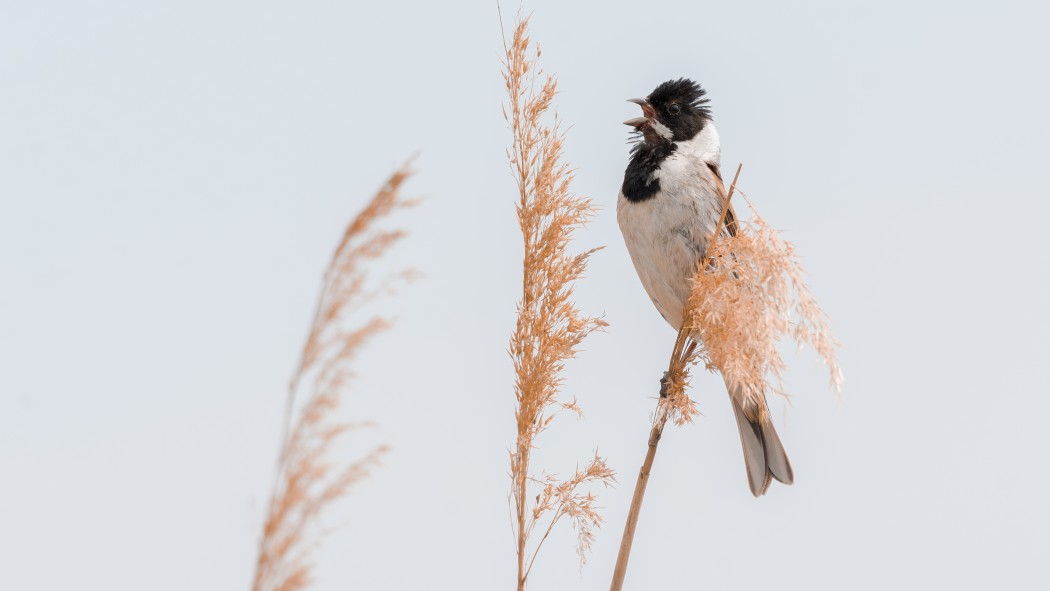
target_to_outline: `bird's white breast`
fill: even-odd
[[[660,192],[645,201],[630,202],[620,193],[617,206],[617,219],[633,264],[646,291],[665,320],[676,329],[680,328],[684,308],[690,293],[690,280],[694,266],[706,250],[708,238],[713,231],[722,207],[717,178],[707,164],[719,165],[720,151],[717,132],[712,124],[708,124],[703,131],[691,140],[679,143],[674,153],[665,160],[653,175],[660,183]]]

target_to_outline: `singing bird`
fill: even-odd
[[[643,110],[643,116],[624,122],[635,129],[638,141],[632,149],[617,204],[617,220],[633,264],[645,290],[664,319],[677,331],[682,325],[683,313],[691,291],[690,279],[697,263],[704,259],[708,245],[725,203],[726,191],[720,170],[721,154],[719,136],[714,126],[706,91],[694,81],[684,78],[661,83],[646,99],[631,99]],[[771,419],[765,399],[746,396],[743,389],[727,382],[741,440],[750,491],[757,497],[765,494],[773,478],[788,485],[793,482],[792,468]],[[723,235],[735,235],[737,227],[735,215],[731,207],[727,213]]]

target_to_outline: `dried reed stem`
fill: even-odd
[[[688,377],[689,364],[694,354],[696,343],[691,341],[686,347],[690,331],[688,320],[684,320],[683,325],[678,332],[669,363],[668,371],[663,381],[665,385],[654,416],[654,422],[649,436],[647,451],[636,484],[614,570],[610,591],[618,591],[622,590],[638,520],[649,478],[663,430],[668,420],[676,416],[684,417],[688,421],[692,411],[692,404],[684,395],[684,385],[681,391],[671,385],[676,384],[684,384]],[[708,244],[714,246],[724,224],[743,164],[739,165],[725,200],[718,224]],[[705,268],[710,260],[709,255],[702,264],[698,264],[699,269]],[[707,252],[712,253],[713,249],[709,248]]]
[[[679,330],[650,435],[647,455],[640,472],[611,586],[616,591],[622,588],[642,500],[663,428],[670,419],[681,425],[692,420],[696,408],[685,393],[691,365],[703,361],[707,369],[720,372],[741,407],[756,409],[764,421],[768,416],[766,392],[783,393],[781,374],[785,366],[776,346],[784,337],[791,337],[798,345],[809,344],[828,366],[832,388],[840,393],[842,378],[835,357],[838,342],[831,336],[825,315],[810,294],[803,280],[803,272],[792,247],[758,215],[750,201],[754,219],[744,225],[736,220],[735,231],[722,232],[740,172],[739,166],[705,255],[694,269],[690,297],[685,309],[683,325]]]
[[[512,523],[517,555],[517,590],[523,591],[540,550],[557,522],[567,516],[577,533],[577,551],[582,565],[601,520],[592,494],[580,492],[585,485],[614,483],[614,474],[597,455],[565,481],[551,474],[537,473],[531,462],[537,436],[549,426],[560,409],[581,412],[574,402],[559,401],[563,368],[586,336],[605,325],[601,319],[582,315],[572,300],[574,283],[583,273],[592,250],[577,254],[568,253],[572,233],[594,214],[590,200],[571,193],[572,171],[562,158],[564,137],[555,114],[553,123],[545,123],[557,91],[555,78],[544,75],[538,66],[539,49],[533,49],[528,34],[528,18],[518,17],[509,45],[504,35],[503,75],[509,99],[502,111],[512,133],[512,143],[506,154],[519,192],[516,210],[524,242],[523,287],[516,326],[509,345],[515,373],[517,439],[510,453]],[[537,541],[532,534],[543,532]]]
[[[378,446],[348,465],[338,467],[328,458],[335,441],[355,425],[335,421],[333,417],[345,386],[353,375],[349,363],[367,340],[388,327],[386,320],[373,318],[354,328],[344,327],[347,316],[372,299],[389,291],[392,281],[411,277],[411,273],[403,272],[387,279],[378,288],[368,289],[364,263],[379,258],[404,235],[402,231],[373,229],[377,222],[395,210],[414,204],[400,197],[400,186],[412,173],[407,164],[397,170],[347,227],[326,271],[310,331],[294,377],[289,386],[282,446],[252,587],[253,591],[293,591],[305,588],[312,582],[311,554],[319,542],[319,517],[324,509],[347,493],[352,485],[368,476],[387,450],[387,446]]]

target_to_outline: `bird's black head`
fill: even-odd
[[[683,78],[662,83],[645,99],[631,99],[643,109],[644,117],[632,119],[624,123],[639,130],[647,143],[676,142],[692,139],[712,119],[706,92],[699,84],[688,79]]]

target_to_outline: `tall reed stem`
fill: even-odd
[[[622,590],[631,551],[642,504],[657,450],[665,426],[672,414],[668,405],[668,399],[661,390],[661,397],[657,407],[654,423],[649,436],[647,452],[639,473],[626,522],[610,589],[614,591]],[[669,369],[664,379],[664,383],[677,383],[687,378],[687,367],[693,356],[697,343],[689,339],[689,331],[687,327],[689,315],[684,314],[683,324],[678,333],[669,363]],[[724,225],[729,207],[742,167],[739,165],[730,188],[727,194],[718,223],[708,244],[707,253],[711,253]],[[703,272],[709,262],[708,257],[698,263],[697,272]]]

